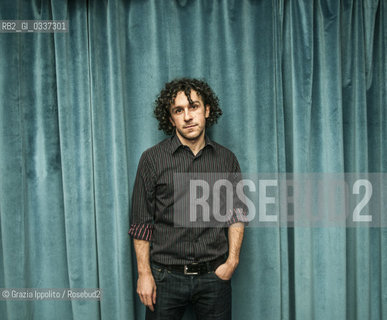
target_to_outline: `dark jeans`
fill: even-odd
[[[150,320],[155,319],[160,320],[165,319],[170,320],[181,319],[188,304],[192,304],[197,319],[204,320],[227,320],[231,319],[231,280],[226,281],[219,278],[212,272],[201,275],[185,275],[181,273],[167,270],[159,265],[152,264],[151,268],[157,286],[156,293],[157,295],[154,313],[147,308],[146,313],[146,320]]]

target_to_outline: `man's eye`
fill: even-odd
[[[175,112],[175,114],[177,114],[181,112],[181,109],[176,109]]]
[[[191,106],[193,109],[197,109],[199,106],[195,104]]]

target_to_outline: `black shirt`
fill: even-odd
[[[226,148],[212,141],[206,135],[204,148],[200,150],[196,156],[192,152],[188,146],[182,145],[176,134],[147,150],[142,155],[139,162],[132,198],[131,223],[129,234],[136,239],[151,241],[151,260],[164,264],[185,264],[195,262],[210,261],[228,253],[227,228],[213,227],[199,227],[191,228],[174,225],[174,173],[226,173],[231,175],[231,180],[235,182],[241,179],[239,164],[234,154]],[[246,207],[241,203],[236,201],[238,208],[234,207],[226,226],[236,222],[242,221],[246,213]]]

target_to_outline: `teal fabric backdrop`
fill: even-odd
[[[60,301],[0,301],[0,319],[143,319],[144,309],[136,295],[136,262],[128,235],[130,196],[140,153],[164,137],[152,115],[152,103],[165,82],[183,76],[206,78],[219,96],[224,113],[218,124],[210,130],[211,138],[235,151],[244,172],[386,172],[387,168],[387,19],[387,4],[385,0],[244,1],[196,0],[23,1],[9,0],[0,2],[0,19],[69,19],[69,33],[0,34],[0,288],[103,288],[102,302],[76,300]],[[382,228],[247,228],[240,265],[233,279],[233,319],[360,319],[387,319],[387,230]]]

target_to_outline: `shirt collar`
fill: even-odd
[[[181,147],[183,147],[183,145],[176,134],[175,132],[170,139],[170,141],[171,153],[173,154]],[[207,135],[205,135],[205,145],[204,147],[210,146],[210,147],[214,148],[214,144],[213,143]]]

